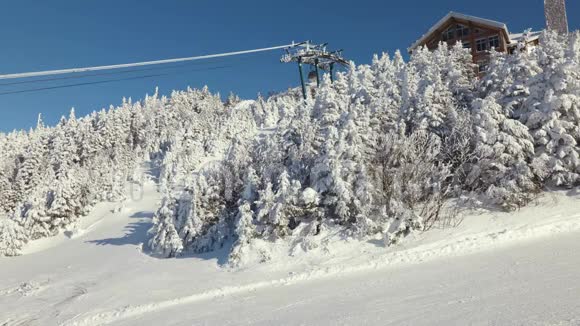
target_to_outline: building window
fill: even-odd
[[[456,27],[452,26],[445,31],[442,36],[442,40],[445,41],[452,40],[455,36],[455,28]]]
[[[495,35],[497,36],[490,37],[489,40],[489,44],[490,48],[499,48],[500,46],[499,36]]]
[[[487,62],[479,62],[478,65],[478,71],[479,73],[483,73],[487,72],[487,71],[489,67],[489,63]]]
[[[457,25],[456,30],[456,34],[458,38],[461,38],[465,36],[468,36],[470,32],[470,30],[468,27],[461,25]]]
[[[462,38],[469,35],[470,31],[469,27],[462,25],[458,24],[448,28],[447,30],[442,33],[442,40],[444,41],[448,41],[452,40],[456,38]]]
[[[488,39],[480,39],[476,41],[476,48],[477,52],[481,52],[489,50],[489,44]]]
[[[463,48],[467,49],[471,49],[471,43],[469,42],[463,42],[462,44]]]

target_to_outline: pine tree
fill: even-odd
[[[374,58],[372,68],[374,76],[374,86],[376,94],[371,103],[370,107],[374,114],[377,121],[374,122],[375,128],[371,133],[377,134],[381,132],[395,130],[396,124],[400,107],[402,102],[401,90],[402,80],[401,80],[404,64],[400,52],[397,52],[392,60],[387,54],[383,54],[380,58],[378,56]]]
[[[263,225],[268,225],[270,221],[270,213],[274,207],[275,201],[275,195],[273,191],[273,186],[271,182],[268,182],[263,189],[258,192],[258,198],[255,203],[256,203],[256,218],[257,222]]]
[[[29,137],[29,141],[21,156],[19,161],[21,162],[17,168],[17,172],[14,181],[15,185],[14,189],[19,196],[16,200],[23,201],[30,194],[41,181],[40,176],[42,175],[42,171],[47,168],[46,159],[46,149],[44,139],[40,133],[33,132]]]
[[[473,60],[470,49],[465,49],[459,41],[454,46],[449,49],[449,52],[443,52],[439,57],[441,63],[435,62],[436,65],[442,68],[440,74],[444,84],[447,86],[453,97],[455,102],[458,107],[467,107],[473,98],[473,94],[476,88],[477,77],[475,64],[473,64]]]
[[[526,126],[514,119],[510,119],[502,108],[492,97],[474,101],[473,106],[475,134],[476,138],[475,151],[478,159],[474,164],[467,181],[473,189],[485,194],[495,203],[506,209],[512,209],[521,207],[530,201],[538,189],[535,178],[529,165],[534,156],[534,144]]]
[[[31,194],[28,200],[15,211],[17,218],[21,220],[28,233],[31,240],[34,240],[55,235],[58,230],[52,227],[51,218],[47,213],[47,193],[42,189]]]
[[[173,207],[174,205],[173,200],[167,196],[165,196],[159,209],[154,216],[153,221],[153,225],[154,225],[150,231],[152,237],[149,241],[149,246],[153,253],[165,257],[175,257],[181,253],[183,249],[183,243],[175,227],[175,219]]]
[[[578,146],[580,139],[580,77],[575,73],[580,67],[580,63],[574,58],[579,48],[575,47],[574,36],[568,38],[552,32],[545,32],[542,38],[541,46],[536,50],[539,64],[543,71],[528,82],[530,93],[523,104],[521,118],[522,122],[527,125],[535,141],[537,156],[533,164],[539,175],[543,174],[559,186],[574,186],[580,184],[580,150]]]
[[[49,195],[51,199],[48,205],[47,213],[51,218],[52,227],[66,226],[74,222],[83,214],[84,202],[87,198],[83,198],[83,194],[81,190],[79,174],[74,170],[67,171],[67,177],[60,179],[50,191]]]
[[[410,65],[402,72],[401,91],[401,103],[398,114],[397,132],[405,135],[411,134],[416,128],[417,122],[413,120],[414,117],[419,105],[417,96],[419,93],[419,77],[414,65]]]
[[[7,213],[11,211],[14,207],[16,203],[15,204],[15,199],[16,195],[12,187],[13,181],[7,176],[9,168],[5,166],[0,166],[0,213]]]
[[[256,230],[253,221],[253,215],[249,203],[246,202],[239,206],[239,210],[236,219],[236,227],[235,232],[237,239],[234,244],[228,258],[229,264],[236,266],[242,263],[245,256],[248,255],[248,246],[252,238],[254,238]]]
[[[28,241],[26,230],[18,223],[14,220],[7,218],[0,218],[0,256],[15,256],[19,255],[21,251]]]

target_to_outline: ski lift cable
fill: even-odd
[[[205,65],[209,65],[218,63],[222,63],[225,61],[217,59],[219,60],[206,61],[202,62],[187,62],[182,64],[167,66],[156,66],[147,68],[126,70],[120,71],[103,72],[90,74],[73,75],[49,78],[36,79],[28,80],[30,79],[21,80],[17,81],[5,82],[0,83],[0,87],[28,84],[33,84],[50,82],[64,80],[75,79],[79,79],[91,77],[108,76],[113,75],[128,74],[140,72],[160,70],[168,70],[194,66]],[[242,61],[250,58],[246,57],[241,59],[236,59],[236,61]]]
[[[80,86],[102,84],[131,80],[144,79],[148,78],[165,76],[184,73],[194,71],[205,71],[222,69],[231,67],[234,65],[225,65],[219,66],[206,68],[202,69],[192,69],[173,72],[145,75],[113,79],[93,81],[80,83],[52,86],[12,91],[0,92],[0,96],[14,94],[26,93],[57,89],[76,87]]]
[[[24,78],[46,76],[96,71],[117,69],[155,65],[191,61],[239,55],[276,50],[294,47],[304,43],[293,43],[291,44],[283,45],[271,47],[254,49],[223,53],[180,58],[141,62],[122,64],[87,67],[66,69],[32,72],[8,74],[0,75],[0,80],[9,79]]]

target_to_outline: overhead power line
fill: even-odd
[[[144,66],[165,64],[190,61],[191,61],[239,55],[246,54],[269,51],[294,47],[300,44],[294,43],[290,44],[264,48],[223,53],[181,58],[170,59],[151,61],[122,64],[89,67],[65,69],[23,73],[19,73],[0,75],[0,79],[9,79],[24,78],[46,76],[88,72],[106,70],[119,69]]]

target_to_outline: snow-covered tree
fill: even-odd
[[[150,231],[152,237],[149,241],[149,246],[152,252],[163,257],[174,257],[180,254],[183,249],[183,243],[175,227],[174,204],[171,198],[166,196],[163,200],[161,206],[154,216],[154,226]]]
[[[517,120],[509,118],[504,109],[497,103],[493,97],[475,100],[472,106],[474,120],[475,152],[477,159],[474,163],[467,180],[468,185],[479,192],[485,194],[492,200],[494,204],[498,204],[507,209],[519,208],[529,202],[538,190],[538,184],[530,166],[532,160],[534,156],[534,147],[533,140],[529,133],[528,128]]]
[[[121,104],[77,119],[74,111],[52,128],[40,120],[34,130],[0,134],[0,210],[11,216],[10,234],[19,233],[10,248],[19,248],[25,241],[53,235],[76,222],[98,202],[124,200],[126,184],[148,163],[164,197],[154,219],[150,243],[153,254],[169,257],[185,252],[203,252],[220,248],[229,240],[235,241],[230,260],[238,263],[247,253],[254,238],[269,240],[292,237],[316,236],[326,228],[337,228],[347,236],[364,236],[382,231],[388,244],[395,243],[408,233],[443,223],[454,214],[445,210],[448,200],[465,193],[488,196],[506,209],[522,206],[547,183],[569,187],[580,184],[579,146],[580,138],[580,35],[563,36],[546,32],[537,48],[520,45],[513,55],[492,53],[489,73],[478,80],[469,51],[458,45],[441,44],[436,50],[417,49],[407,63],[400,54],[375,56],[369,66],[351,64],[332,81],[324,74],[320,87],[311,86],[311,96],[304,101],[298,88],[243,102],[233,94],[225,103],[206,88],[177,91],[162,97],[157,91],[140,102],[124,98]]]
[[[16,221],[8,218],[0,218],[0,256],[15,256],[19,255],[21,251],[28,241],[27,230],[23,227]]]
[[[572,186],[580,184],[580,149],[578,145],[580,141],[580,76],[576,73],[580,67],[577,57],[578,48],[575,41],[576,36],[564,36],[548,31],[543,34],[540,45],[536,51],[537,59],[542,72],[528,82],[530,95],[524,101],[520,118],[525,125],[529,128],[535,142],[537,156],[533,164],[538,174],[542,174],[559,186]]]
[[[228,260],[230,264],[235,266],[241,263],[245,256],[248,255],[248,246],[256,231],[253,222],[253,213],[250,207],[250,204],[246,202],[239,207],[239,211],[236,220],[236,227],[235,232],[237,239],[229,255]]]

